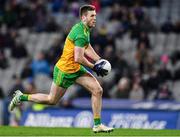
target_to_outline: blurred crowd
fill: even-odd
[[[91,43],[95,50],[99,54],[104,58],[110,61],[112,65],[112,73],[108,76],[104,78],[98,78],[104,89],[104,97],[107,98],[132,99],[139,100],[174,100],[173,89],[172,87],[174,82],[180,80],[180,66],[179,68],[180,51],[177,50],[169,55],[162,53],[158,56],[152,56],[151,51],[153,46],[149,38],[149,33],[154,33],[161,32],[166,34],[171,33],[180,34],[180,20],[174,23],[167,19],[167,21],[161,24],[154,24],[146,13],[144,9],[153,7],[160,8],[161,0],[83,0],[28,0],[0,0],[0,71],[8,69],[11,65],[11,58],[20,59],[25,58],[26,62],[20,74],[20,75],[13,74],[11,79],[15,81],[14,85],[7,85],[10,87],[9,91],[4,91],[0,87],[0,98],[4,98],[7,96],[12,96],[14,90],[19,89],[28,93],[36,93],[36,84],[34,81],[34,77],[39,74],[42,74],[52,78],[53,67],[62,52],[63,44],[71,26],[78,21],[78,10],[81,5],[86,3],[96,5],[97,14],[103,15],[103,10],[106,10],[110,14],[105,15],[107,21],[98,22],[98,18],[104,18],[97,15],[97,27],[92,32],[91,39]],[[26,28],[31,33],[58,33],[62,35],[62,38],[57,38],[48,50],[44,50],[38,53],[35,58],[33,53],[28,52],[26,43],[22,41],[18,32],[22,28]],[[126,58],[123,57],[128,53],[117,47],[115,43],[116,39],[121,39],[124,35],[128,35],[130,39],[135,40],[136,42],[134,53],[134,57],[133,64]],[[62,104],[65,106],[71,105],[69,101],[74,97],[85,97],[89,96],[88,92],[84,92],[85,89],[75,85],[71,90],[73,92],[68,92]],[[68,16],[69,14],[73,15],[74,22],[68,22],[66,25],[60,17],[63,15]],[[7,58],[6,48],[10,51],[10,58]],[[26,79],[28,81],[25,87],[21,82]]]

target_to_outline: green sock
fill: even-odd
[[[28,95],[26,94],[24,94],[20,96],[20,101],[28,101]]]
[[[94,118],[94,125],[96,126],[101,124],[101,119],[99,118]]]

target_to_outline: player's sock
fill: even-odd
[[[101,124],[101,118],[100,117],[96,117],[95,119],[94,117],[94,125],[96,126]]]
[[[29,95],[25,94],[24,94],[20,96],[20,101],[28,101]]]

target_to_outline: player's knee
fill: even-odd
[[[56,105],[58,103],[54,100],[50,100],[49,103],[49,105]]]
[[[99,96],[102,96],[103,92],[102,86],[101,88],[100,86],[95,89],[95,94]]]
[[[53,98],[49,98],[48,104],[51,105],[56,105],[57,103],[57,101]]]

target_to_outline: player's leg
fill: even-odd
[[[24,101],[31,101],[37,103],[52,105],[56,104],[59,100],[64,94],[66,90],[67,89],[58,86],[53,82],[52,81],[51,88],[49,94],[35,93],[37,94],[24,94],[19,90],[15,91],[15,95],[10,103],[9,108],[10,112],[11,111],[19,104]]]
[[[51,88],[49,94],[44,94],[40,93],[28,95],[24,94],[20,91],[19,90],[15,91],[15,95],[11,102],[10,101],[9,110],[11,111],[13,110],[15,106],[17,106],[20,102],[25,101],[30,101],[38,103],[47,104],[56,104],[59,100],[64,94],[66,90],[70,85],[66,84],[63,84],[64,82],[65,73],[64,73],[55,66],[54,68],[53,77],[53,81],[51,85]]]
[[[78,84],[83,86],[84,87],[89,91],[90,91],[91,95],[92,108],[94,117],[94,124],[93,131],[96,132],[108,132],[113,131],[113,128],[110,128],[101,124],[101,112],[102,102],[102,98],[103,90],[96,78],[91,74],[89,73],[85,73],[85,74],[76,79],[76,83],[78,83]]]
[[[95,118],[100,118],[101,113],[102,99],[102,95],[103,91],[102,88],[96,79],[88,73],[85,74],[77,79],[76,82],[77,83],[81,85],[87,89],[89,92],[90,90],[91,96],[91,100],[93,113]],[[100,124],[99,122],[98,124]]]
[[[52,81],[51,90],[50,88],[50,93],[48,94],[44,94],[40,93],[28,95],[28,101],[30,101],[43,104],[55,105],[64,94],[66,90],[67,89],[58,86],[53,82]]]

